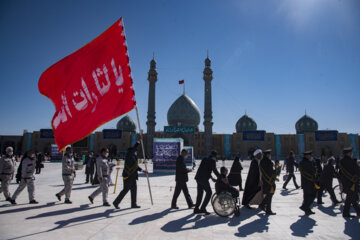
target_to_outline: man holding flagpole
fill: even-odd
[[[138,165],[137,149],[142,139],[142,135],[139,135],[139,139],[135,144],[134,146],[129,148],[126,154],[124,168],[122,175],[123,177],[123,190],[122,190],[114,201],[113,204],[116,209],[119,209],[119,205],[122,200],[128,192],[130,189],[131,193],[131,208],[140,208],[136,201],[137,189],[138,172],[142,172],[148,175],[148,171],[141,168]]]

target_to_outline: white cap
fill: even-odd
[[[257,149],[253,154],[253,156],[255,156],[260,153],[261,154],[262,154],[262,150],[261,149]]]

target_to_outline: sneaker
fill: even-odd
[[[179,209],[179,207],[177,206],[171,206],[171,209]]]
[[[61,200],[61,196],[58,194],[55,195],[60,202]]]
[[[120,209],[120,206],[119,208],[118,204],[113,203],[113,205],[115,208],[116,209]]]
[[[191,209],[195,207],[195,204],[192,204],[187,207],[190,209]]]
[[[289,190],[285,187],[283,187],[283,190]]]
[[[16,205],[17,204],[15,200],[16,199],[12,199],[10,200],[11,204]]]
[[[104,202],[103,205],[104,206],[108,206],[106,207],[111,206],[108,202]]]
[[[131,208],[142,208],[138,205],[132,205]]]
[[[72,203],[69,199],[65,199],[64,203],[67,204],[72,204]]]
[[[32,200],[28,203],[31,204],[37,204],[40,203],[35,200]]]
[[[90,196],[88,196],[88,198],[91,203],[92,205],[93,203],[93,198]]]

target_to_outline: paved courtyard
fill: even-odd
[[[86,184],[84,170],[79,170],[75,179],[71,199],[74,203],[70,205],[57,201],[55,195],[63,186],[60,163],[46,163],[41,175],[36,175],[36,200],[41,202],[37,205],[28,205],[28,195],[26,188],[17,199],[17,205],[13,206],[4,201],[4,195],[0,196],[0,239],[59,239],[64,240],[77,239],[154,239],[158,240],[167,239],[202,239],[206,240],[215,239],[235,239],[239,238],[260,239],[360,239],[360,229],[359,218],[348,220],[343,219],[341,215],[342,206],[332,207],[329,195],[322,199],[326,203],[322,206],[314,205],[315,215],[308,217],[298,208],[301,204],[302,198],[302,191],[295,189],[291,181],[288,186],[289,191],[281,191],[282,176],[277,184],[277,188],[273,201],[273,210],[278,215],[268,217],[258,210],[250,210],[242,208],[240,217],[232,216],[225,219],[214,214],[210,204],[207,209],[213,214],[206,216],[195,215],[188,209],[182,193],[178,200],[179,210],[173,210],[169,208],[175,184],[174,176],[150,176],[154,205],[151,205],[146,179],[143,175],[138,180],[138,203],[141,209],[130,209],[130,195],[127,195],[120,205],[121,209],[117,210],[112,207],[103,207],[101,195],[96,198],[94,204],[89,204],[87,197],[97,187]],[[195,173],[190,173],[188,186],[194,202],[196,198],[196,183],[194,179]],[[109,200],[111,203],[122,188],[121,180],[114,195],[112,186],[109,191]],[[243,182],[244,186],[250,162],[244,161]],[[12,183],[10,190],[12,194],[16,190],[17,184]],[[299,171],[296,179],[300,183]],[[230,168],[230,161],[225,164]],[[149,164],[150,173],[153,165]],[[115,179],[115,171],[111,177]],[[222,163],[218,161],[218,168]]]

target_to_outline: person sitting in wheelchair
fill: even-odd
[[[215,186],[216,194],[220,194],[222,192],[229,192],[232,196],[233,198],[237,199],[239,196],[239,191],[230,185],[228,179],[227,174],[228,176],[228,169],[225,167],[221,167],[220,171],[220,175],[216,181]]]

